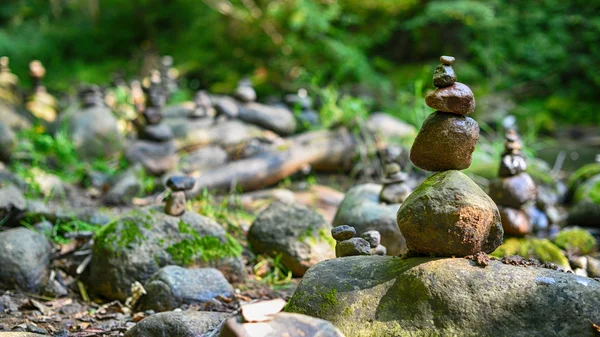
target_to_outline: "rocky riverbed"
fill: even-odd
[[[591,336],[599,332],[600,316],[600,163],[590,163],[568,174],[529,155],[516,129],[489,138],[505,148],[499,151],[483,146],[478,122],[469,116],[477,105],[473,92],[458,80],[454,57],[444,56],[433,74],[434,91],[428,94],[425,102],[434,110],[419,129],[381,111],[363,119],[323,128],[317,106],[304,89],[277,99],[261,99],[247,79],[229,96],[200,90],[190,102],[171,104],[175,79],[169,77],[170,57],[144,81],[120,82],[105,88],[92,85],[81,86],[76,101],[56,98],[43,87],[45,70],[40,62],[30,64],[34,88],[25,94],[16,88],[5,58],[0,69],[0,269],[0,336],[333,336],[526,335]]]

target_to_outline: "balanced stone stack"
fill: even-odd
[[[46,70],[40,61],[34,59],[29,66],[30,70],[29,74],[33,83],[33,92],[26,104],[27,109],[37,118],[41,119],[47,122],[53,122],[57,116],[57,109],[58,105],[55,98],[48,93],[42,82],[43,77],[45,76]]]
[[[437,173],[425,180],[402,204],[397,214],[398,227],[406,240],[408,249],[412,253],[442,256],[466,256],[483,252],[490,253],[502,243],[503,232],[498,208],[491,198],[469,178],[459,171],[467,168],[471,165],[472,155],[479,137],[479,127],[476,121],[466,115],[474,111],[475,103],[472,91],[465,85],[456,81],[456,75],[451,65],[455,59],[449,56],[441,56],[441,63],[434,72],[433,84],[438,88],[426,96],[427,105],[436,110],[424,122],[411,149],[410,160],[419,168]]]
[[[255,102],[257,98],[257,94],[254,88],[253,88],[251,80],[248,78],[244,78],[238,82],[238,85],[234,92],[235,98],[244,103]]]
[[[177,85],[177,81],[178,71],[173,67],[174,61],[172,56],[166,55],[161,58],[161,69],[160,73],[161,81],[165,94],[170,98],[178,89]]]
[[[194,101],[195,107],[191,111],[189,116],[192,118],[203,118],[217,115],[211,99],[208,93],[204,90],[200,90],[195,94]]]
[[[0,102],[5,102],[12,105],[16,105],[21,103],[21,98],[18,91],[18,77],[13,73],[11,71],[9,67],[9,58],[5,56],[0,57]]]
[[[516,236],[523,236],[533,231],[533,226],[524,210],[526,206],[535,201],[536,195],[536,186],[529,174],[525,172],[527,168],[527,164],[524,157],[520,151],[522,144],[517,134],[514,130],[510,130],[506,133],[505,140],[505,150],[502,154],[499,170],[499,178],[491,182],[489,189],[489,194],[499,207],[503,227],[506,234]]]
[[[336,241],[336,257],[342,257],[364,255],[385,255],[387,252],[386,246],[381,245],[381,236],[379,232],[374,230],[368,231],[362,234],[361,237],[355,237],[356,233],[356,228],[346,225],[334,227],[331,231],[332,236]]]
[[[385,169],[386,175],[382,182],[383,187],[379,197],[381,201],[390,204],[402,203],[410,194],[413,191],[407,183],[408,175],[404,172],[402,172],[400,166],[395,163],[387,164]]]
[[[295,109],[299,109],[299,111],[296,115],[302,125],[308,128],[312,126],[318,125],[320,121],[318,112],[313,109],[313,100],[308,94],[307,90],[303,88],[298,90],[297,94],[290,94],[285,96],[284,100],[288,107],[293,110]]]
[[[147,106],[143,111],[143,115],[145,124],[139,131],[139,137],[142,139],[158,142],[167,142],[174,138],[172,130],[166,125],[161,123],[163,116],[162,111],[166,102],[167,93],[162,85],[162,80],[158,71],[153,71],[151,77],[151,83],[148,91]]]
[[[191,177],[183,176],[174,176],[169,178],[167,182],[167,186],[171,191],[167,198],[165,209],[165,213],[169,215],[176,216],[181,216],[185,212],[186,208],[186,198],[185,191],[191,190],[195,184],[195,180]]]

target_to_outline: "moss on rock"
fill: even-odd
[[[533,258],[543,262],[547,262],[554,263],[565,268],[569,268],[568,259],[559,247],[546,239],[528,238],[510,238],[505,240],[503,244],[496,249],[491,255],[500,258],[507,256],[518,255],[526,259]]]
[[[583,229],[579,228],[573,228],[560,231],[554,239],[554,243],[558,246],[566,250],[573,250],[578,253],[583,255],[588,254],[593,251],[593,250],[596,245],[596,239],[587,231]]]

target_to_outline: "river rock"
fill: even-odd
[[[9,221],[22,213],[26,210],[27,204],[23,194],[18,188],[11,184],[4,185],[0,184],[0,220],[4,220]]]
[[[199,171],[200,172],[214,168],[226,163],[228,159],[228,153],[220,147],[216,146],[207,146],[209,147],[202,148],[190,153],[186,156],[181,158],[179,162],[179,167],[183,172],[188,173]]]
[[[32,125],[32,118],[30,114],[28,119],[25,115],[20,113],[11,105],[0,102],[0,121],[10,128],[14,130],[18,130],[30,128]]]
[[[31,292],[41,291],[47,282],[48,272],[52,250],[49,242],[44,235],[23,227],[19,227],[0,232],[0,275],[0,289],[18,289],[22,291]]]
[[[234,289],[219,270],[212,268],[201,268],[187,269],[177,266],[165,266],[152,276],[144,286],[147,294],[140,299],[140,310],[153,310],[159,312],[173,310],[185,304],[200,304],[208,302],[221,296],[225,298],[234,298]]]
[[[515,208],[521,208],[521,206],[528,202],[534,201],[536,197],[536,186],[531,177],[528,173],[524,172],[512,177],[494,179],[489,186],[489,196],[499,205]]]
[[[529,219],[527,215],[524,211],[520,209],[516,209],[508,207],[499,207],[500,214],[503,228],[506,235],[517,236],[523,236],[529,234],[533,231],[533,226]]]
[[[382,204],[379,199],[379,196],[382,186],[377,184],[362,184],[351,188],[346,194],[340,205],[333,221],[333,226],[337,226],[346,225],[354,227],[359,236],[365,232],[372,230],[378,231],[381,235],[381,244],[386,246],[389,255],[399,255],[407,252],[406,243],[404,238],[398,227],[396,220],[396,215],[400,205],[398,204]]]
[[[142,320],[135,326],[125,333],[125,337],[179,337],[206,336],[206,334],[217,328],[220,323],[228,318],[230,315],[226,313],[214,312],[190,311],[182,312],[165,312],[152,315]]]
[[[220,337],[307,337],[311,336],[318,337],[344,337],[344,335],[330,322],[305,315],[290,313],[285,313],[281,312],[274,315],[271,320],[265,322],[249,323],[240,323],[237,318],[232,318],[228,320],[221,331]]]
[[[368,242],[371,248],[375,248],[380,245],[381,241],[381,236],[379,232],[375,231],[371,231],[364,232],[364,233],[360,236]]]
[[[503,233],[501,221],[497,206],[481,188],[464,174],[458,171],[451,170],[438,173],[425,180],[406,200],[400,207],[397,215],[398,225],[406,240],[409,251],[426,254],[434,254],[438,256],[463,256],[475,254],[482,252],[491,253],[502,243]]]
[[[146,170],[148,172],[154,175],[160,175],[175,168],[176,168],[179,158],[176,152],[177,148],[175,142],[171,141],[167,142],[154,142],[142,140],[138,140],[129,145],[125,153],[125,157],[131,162],[136,163],[141,163]]]
[[[162,123],[154,125],[147,125],[142,128],[139,133],[139,138],[152,141],[163,142],[168,141],[174,138],[174,134],[171,128],[165,124]]]
[[[335,249],[336,257],[342,257],[362,255],[371,255],[371,248],[368,241],[364,239],[359,237],[360,238],[353,238],[346,240],[337,242]]]
[[[587,257],[587,271],[589,276],[592,277],[596,278],[600,278],[600,259],[591,257]]]
[[[183,176],[173,176],[168,179],[166,184],[168,188],[169,188],[174,191],[184,191],[189,190],[193,188],[195,183],[195,179],[193,177]]]
[[[0,119],[0,161],[8,162],[10,160],[12,152],[17,144],[17,140],[15,135],[13,131],[5,124]]]
[[[474,96],[470,88],[464,84],[457,82],[452,85],[437,89],[426,96],[426,104],[431,108],[439,111],[462,115],[467,115],[471,113],[475,110],[475,101]]]
[[[356,231],[353,227],[345,225],[341,225],[341,226],[334,227],[331,231],[332,237],[337,241],[339,241],[348,240],[352,238],[356,235]]]
[[[280,135],[285,136],[293,134],[296,129],[296,120],[292,112],[285,107],[277,106],[269,106],[257,103],[248,103],[241,106],[240,107],[238,118],[244,121],[274,132]]]
[[[302,278],[285,311],[305,314],[330,321],[349,337],[412,336],[595,336],[590,321],[595,321],[600,314],[600,282],[587,278],[549,269],[513,266],[492,260],[486,268],[477,267],[474,262],[464,259],[401,258],[373,256],[359,256],[325,261],[315,266]]]
[[[453,69],[450,65],[440,64],[442,65],[437,66],[434,72],[433,79],[433,85],[436,87],[441,88],[450,86],[455,83],[457,78],[455,73]]]
[[[367,126],[371,132],[373,132],[386,139],[401,139],[413,137],[417,134],[416,128],[412,125],[398,119],[383,112],[375,113],[370,115],[367,121]]]
[[[242,249],[238,243],[226,235],[226,231],[215,221],[193,212],[186,212],[180,217],[174,217],[163,213],[160,206],[135,210],[102,228],[94,237],[93,257],[89,267],[88,284],[91,291],[108,299],[125,300],[130,294],[130,285],[136,281],[144,283],[161,268],[168,265],[176,265],[188,267],[214,267],[222,271],[230,281],[240,281],[246,276],[240,256]]]
[[[460,170],[468,168],[471,164],[472,160],[472,154],[479,137],[479,127],[476,121],[469,117],[441,112],[434,112],[425,120],[412,146],[410,153],[410,160],[419,168],[430,171]]]
[[[79,154],[86,158],[113,157],[121,152],[123,148],[123,142],[122,137],[118,130],[117,121],[112,111],[106,107],[102,106],[91,106],[91,107],[63,115],[59,118],[58,125],[64,122],[67,124],[70,137]]]
[[[248,240],[254,252],[258,254],[265,254],[275,257],[281,254],[281,263],[296,276],[302,276],[309,267],[323,260],[334,257],[334,246],[335,242],[330,235],[331,226],[327,223],[321,215],[304,206],[278,202],[274,202],[260,213],[251,226],[248,235]]]
[[[380,194],[380,199],[382,202],[394,204],[399,204],[405,201],[408,196],[412,193],[413,189],[406,183],[402,182],[403,183],[393,183],[388,185],[384,185]]]

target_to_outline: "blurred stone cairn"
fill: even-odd
[[[346,225],[334,227],[331,231],[332,236],[336,241],[336,248],[335,246],[336,257],[341,257],[363,255],[386,255],[387,249],[381,243],[381,236],[379,232],[375,230],[371,230],[364,233],[359,237],[355,237],[356,233],[356,228]]]
[[[408,183],[408,174],[401,171],[400,165],[396,163],[391,163],[386,165],[385,170],[385,178],[382,179],[382,183],[383,187],[379,197],[381,201],[390,204],[403,203],[407,197],[411,194],[412,190]]]
[[[8,103],[14,105],[21,104],[21,98],[18,91],[18,77],[12,73],[9,67],[9,58],[5,56],[0,57],[0,101]]]
[[[459,171],[470,167],[472,160],[472,154],[479,137],[479,127],[476,121],[466,115],[474,112],[475,102],[472,91],[465,85],[456,81],[456,75],[451,65],[455,59],[449,56],[441,56],[442,63],[435,70],[432,83],[438,88],[426,96],[427,105],[436,110],[425,121],[415,140],[410,153],[410,159],[419,168],[437,173],[425,180],[402,204],[397,214],[398,225],[406,240],[409,252],[428,255],[461,257],[485,252],[490,253],[502,243],[503,232],[498,208],[491,198],[468,177]]]
[[[143,96],[137,82],[132,82],[132,97],[134,105],[140,110],[143,121],[138,123],[138,140],[129,146],[126,153],[127,159],[133,162],[140,162],[148,172],[154,175],[160,175],[172,169],[177,165],[178,157],[172,129],[167,125],[161,122],[163,118],[163,109],[166,103],[167,98],[167,94],[162,84],[161,73],[156,70],[152,70],[150,77],[150,84],[146,93],[146,97]]]
[[[29,65],[29,74],[33,83],[33,93],[28,97],[26,105],[27,109],[37,118],[47,122],[51,122],[56,121],[58,104],[55,98],[47,92],[46,87],[42,84],[42,80],[45,76],[46,70],[40,61],[34,60]]]
[[[165,208],[165,213],[169,215],[176,216],[181,216],[185,212],[186,208],[186,198],[185,191],[191,190],[195,184],[195,180],[191,177],[183,176],[171,176],[167,182],[167,186],[170,190],[166,203]]]
[[[505,138],[505,149],[501,156],[498,178],[491,182],[489,189],[489,194],[499,207],[503,227],[506,234],[514,236],[522,236],[529,234],[533,231],[533,225],[524,209],[536,200],[536,187],[534,182],[530,175],[526,172],[527,166],[526,160],[520,151],[522,147],[521,141],[515,130],[507,130]]]
[[[178,89],[177,83],[178,71],[173,67],[174,61],[172,56],[166,55],[161,58],[161,66],[160,75],[162,86],[167,98],[171,98],[171,97]]]

